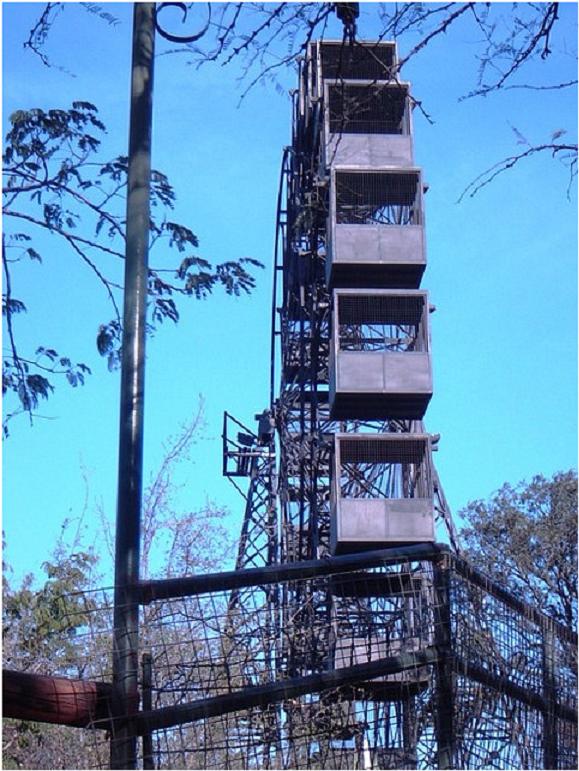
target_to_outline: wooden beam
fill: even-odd
[[[112,688],[109,683],[46,676],[7,670],[3,670],[3,717],[87,728],[109,729],[111,712],[110,707]]]

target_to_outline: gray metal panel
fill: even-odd
[[[336,391],[357,391],[362,392],[373,391],[382,393],[385,389],[383,353],[377,352],[339,351],[337,355],[336,382]]]
[[[382,542],[387,541],[390,534],[389,530],[385,499],[358,499],[354,500],[340,499],[336,510],[337,542]]]
[[[433,502],[429,499],[414,498],[416,499],[390,499],[386,501],[386,514],[388,525],[388,541],[434,541],[434,525]]]
[[[341,499],[332,507],[331,530],[332,552],[338,552],[358,548],[378,548],[389,543],[434,542],[434,526],[433,503],[431,499]]]
[[[386,392],[405,393],[432,393],[432,371],[430,354],[426,352],[390,352],[383,353],[384,379],[384,387]]]
[[[330,541],[332,553],[336,554],[386,546],[391,543],[434,542],[434,508],[433,493],[425,498],[376,498],[372,499],[358,498],[342,498],[339,489],[342,465],[342,442],[378,442],[391,443],[425,441],[430,442],[430,435],[409,433],[369,434],[337,433],[335,437],[332,482],[330,492]],[[427,455],[427,470],[431,463]]]
[[[382,420],[386,419],[417,420],[423,419],[431,399],[432,394],[411,394],[367,392],[339,392],[331,391],[330,398],[331,420]]]
[[[377,636],[369,639],[358,637],[354,638],[346,637],[341,637],[336,641],[335,656],[335,668],[340,669],[354,665],[366,663],[388,657],[398,655],[400,651],[396,650],[396,646],[390,646],[384,641],[379,641]]]
[[[333,292],[333,330],[330,348],[330,403],[334,418],[378,418],[388,416],[419,419],[423,416],[433,391],[432,365],[429,350],[428,293],[424,291],[365,289],[340,289]],[[424,304],[421,339],[427,350],[395,351],[380,350],[372,351],[340,350],[338,310],[341,299],[346,297],[363,298],[391,298],[395,301],[399,298],[422,297]]]
[[[424,230],[422,225],[395,226],[391,225],[349,225],[335,224],[333,241],[331,249],[331,259],[333,263],[379,263],[383,264],[402,263],[425,263],[424,240]]]
[[[391,393],[432,393],[432,372],[430,354],[417,352],[379,352],[357,351],[339,351],[337,357],[336,381],[335,392],[368,392]]]
[[[403,167],[413,167],[413,154],[412,137],[408,135],[356,134],[343,134],[331,134],[326,144],[325,163],[328,167],[339,164],[354,167],[378,167],[382,166]]]

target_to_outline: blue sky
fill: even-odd
[[[476,74],[476,35],[466,21],[409,63],[403,74],[436,123],[431,125],[415,110],[415,156],[430,187],[426,200],[428,267],[423,283],[437,309],[432,319],[435,394],[425,420],[429,430],[442,436],[435,462],[454,513],[472,499],[488,497],[501,484],[576,466],[577,202],[575,188],[567,198],[568,170],[545,154],[519,165],[473,197],[456,203],[462,191],[479,173],[520,148],[513,127],[531,143],[541,143],[563,127],[576,142],[577,93],[569,89],[539,92],[520,88],[477,100],[457,101],[473,85]],[[195,413],[199,393],[205,397],[206,428],[189,461],[181,466],[178,506],[190,511],[210,499],[229,507],[232,533],[239,530],[243,499],[221,475],[220,419],[226,409],[248,425],[268,403],[271,284],[276,198],[282,149],[290,140],[291,110],[287,90],[297,85],[293,71],[280,74],[281,88],[258,84],[240,105],[239,65],[192,67],[179,55],[162,55],[156,61],[153,164],[169,176],[179,196],[174,219],[189,224],[200,239],[199,254],[215,263],[250,255],[267,265],[252,296],[233,299],[220,295],[183,304],[179,327],[165,326],[148,344],[145,451],[146,475],[158,466],[166,437]],[[33,264],[13,279],[30,312],[18,320],[17,334],[34,346],[45,341],[93,367],[85,387],[74,390],[60,383],[31,429],[25,419],[13,423],[3,456],[3,524],[7,540],[7,557],[17,577],[38,569],[49,554],[65,517],[77,518],[86,504],[86,522],[98,531],[96,508],[101,507],[112,521],[115,513],[119,377],[108,373],[93,344],[98,324],[110,317],[105,297],[88,274],[49,238],[43,241],[44,265]],[[131,17],[129,4],[106,5],[119,22],[115,27],[99,21],[74,2],[57,18],[46,49],[57,68],[50,69],[21,47],[43,4],[3,3],[3,131],[14,109],[65,107],[78,98],[95,103],[108,129],[103,159],[127,152]],[[539,62],[528,71],[527,82],[540,84],[571,79],[576,74],[577,4],[565,4],[547,71]],[[372,39],[377,33],[375,4],[362,6],[360,37]],[[411,42],[399,42],[402,55]]]

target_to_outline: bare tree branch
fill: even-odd
[[[23,44],[25,48],[29,48],[41,61],[45,66],[49,67],[53,66],[46,55],[42,50],[55,18],[64,7],[64,3],[54,3],[50,2],[45,5],[44,9],[35,25],[30,31],[28,39]]]
[[[577,152],[578,148],[576,144],[547,143],[530,147],[522,152],[505,158],[480,174],[464,189],[458,200],[459,203],[467,196],[472,198],[483,188],[489,184],[498,176],[514,166],[524,159],[540,153],[549,152],[554,158],[563,153],[569,153],[563,158],[570,171],[571,182],[577,173]]]
[[[553,2],[544,4],[530,6],[540,14],[540,21],[537,29],[533,19],[525,23],[519,21],[519,33],[523,35],[522,43],[516,45],[511,42],[509,45],[501,41],[495,43],[494,34],[494,26],[490,26],[478,16],[474,4],[472,10],[480,29],[484,31],[487,42],[487,53],[483,59],[479,83],[481,87],[462,97],[465,99],[477,96],[485,96],[494,91],[502,89],[507,80],[513,76],[535,54],[540,52],[541,59],[546,59],[552,52],[550,46],[550,39],[553,28],[558,19],[559,3]],[[489,84],[483,84],[482,80],[486,67],[490,64],[499,71],[500,75],[496,81]],[[510,64],[503,73],[496,64],[504,53],[510,57]]]
[[[399,60],[398,65],[398,71],[414,56],[423,49],[436,37],[441,34],[446,32],[450,25],[454,23],[461,15],[470,10],[474,4],[472,3],[467,3],[462,5],[455,11],[445,18],[437,28],[423,38],[406,56]]]
[[[518,84],[514,84],[502,87],[501,91],[516,90],[549,91],[559,90],[576,86],[579,81],[575,79],[575,80],[568,81],[556,84],[548,85]],[[462,96],[458,101],[464,101],[470,97],[466,96]]]
[[[11,277],[6,256],[4,233],[2,239],[2,259],[5,278],[5,310],[6,323],[12,356],[13,361],[17,371],[19,396],[23,410],[28,411],[32,422],[31,410],[34,404],[34,399],[30,392],[27,381],[25,369],[17,350],[12,320],[11,300],[12,298]],[[8,415],[4,422],[4,430],[6,433],[6,423],[14,413]],[[3,393],[6,388],[3,382]]]

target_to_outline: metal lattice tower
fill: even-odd
[[[422,171],[414,166],[410,86],[397,77],[395,43],[311,43],[300,69],[299,89],[294,93],[292,143],[284,154],[278,208],[272,335],[272,404],[260,419],[258,436],[240,432],[233,440],[229,415],[224,428],[225,474],[251,477],[236,568],[297,562],[394,545],[434,542],[435,511],[448,524],[450,515],[431,460],[433,438],[424,431],[422,419],[432,393],[427,291],[419,289],[425,265]],[[428,645],[428,607],[432,586],[428,567],[416,574],[403,565],[369,574],[364,586],[329,581],[285,586],[273,602],[271,621],[278,629],[274,670],[288,678],[369,662]],[[309,700],[306,713],[316,721],[343,725],[341,740],[349,746],[338,754],[345,767],[408,767],[416,763],[417,697],[428,685],[428,672],[418,669],[340,690],[329,700]],[[307,752],[323,767],[335,753],[335,738],[318,738]],[[299,735],[304,701],[284,711],[289,734]],[[371,735],[364,726],[381,724],[384,729]],[[279,377],[274,379],[275,357],[279,356]],[[273,454],[278,456],[278,474],[273,473]],[[243,608],[242,595],[231,599]],[[277,441],[268,426],[275,422]]]
[[[293,97],[292,142],[284,154],[279,192],[273,298],[270,406],[259,416],[255,433],[226,415],[224,427],[224,471],[228,477],[247,476],[249,483],[235,576],[225,576],[219,586],[237,586],[227,595],[222,650],[231,696],[218,704],[228,739],[227,760],[244,768],[574,768],[576,659],[572,647],[575,635],[477,572],[462,559],[449,510],[432,458],[439,436],[427,433],[423,419],[433,392],[429,323],[432,307],[422,283],[426,260],[422,171],[414,163],[410,85],[399,78],[395,43],[311,42],[300,65],[299,86]]]

